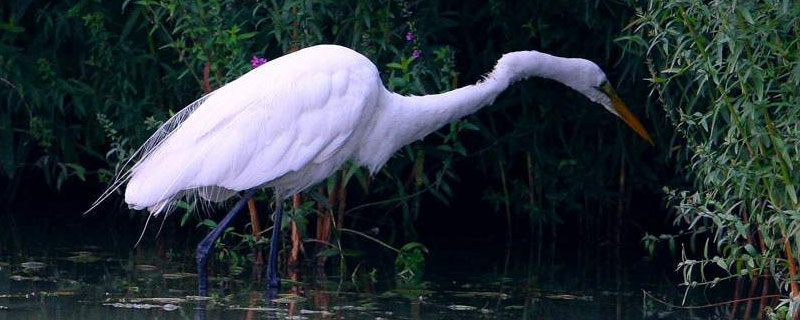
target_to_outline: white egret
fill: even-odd
[[[198,246],[197,257],[201,296],[206,294],[206,257],[215,240],[257,188],[274,187],[276,198],[275,225],[280,226],[282,200],[323,180],[349,160],[364,166],[374,173],[401,147],[422,138],[446,124],[473,113],[490,103],[512,83],[531,77],[542,77],[563,83],[622,119],[637,133],[652,144],[652,140],[641,124],[616,94],[603,71],[593,62],[583,59],[558,57],[535,51],[519,51],[503,55],[491,73],[478,83],[440,94],[420,96],[404,96],[388,91],[383,85],[377,68],[368,58],[350,49],[334,45],[320,45],[300,50],[264,64],[191,104],[165,123],[137,152],[137,163],[120,175],[98,202],[126,182],[125,202],[135,209],[147,209],[154,215],[166,210],[174,199],[192,193],[210,201],[222,201],[242,191],[248,191],[210,234]],[[273,288],[280,286],[276,269],[277,242],[280,228],[274,227],[268,263],[268,287]]]

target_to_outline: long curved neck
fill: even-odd
[[[409,143],[419,139],[436,130],[444,125],[473,113],[485,106],[492,104],[498,95],[515,82],[532,77],[541,77],[563,82],[570,73],[570,59],[558,57],[535,51],[509,52],[499,59],[494,69],[483,81],[447,92],[439,94],[420,96],[406,96],[391,94],[391,104],[400,109],[398,113],[406,115],[410,140],[405,140]]]
[[[568,59],[533,51],[521,51],[506,54],[499,60],[494,69],[483,81],[440,94],[420,96],[403,96],[386,90],[380,100],[381,114],[369,139],[373,142],[380,139],[380,147],[362,148],[362,150],[370,149],[370,155],[365,152],[359,154],[359,161],[375,172],[396,150],[407,144],[422,138],[446,124],[469,115],[490,104],[512,83],[530,77],[542,77],[564,82],[563,76],[568,70]]]

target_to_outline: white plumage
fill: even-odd
[[[364,57],[342,47],[319,46],[279,58],[255,69],[234,81],[208,95],[204,102],[169,136],[135,166],[125,193],[125,202],[137,208],[149,207],[157,212],[174,196],[181,191],[204,187],[215,187],[201,191],[200,195],[209,200],[222,200],[238,191],[269,184],[288,196],[324,178],[346,161],[354,151],[365,132],[363,124],[368,122],[374,112],[379,93],[380,79],[374,66]]]
[[[266,63],[197,101],[168,122],[137,152],[139,161],[112,185],[113,190],[129,179],[124,200],[135,209],[149,208],[154,214],[163,211],[170,201],[188,192],[195,192],[206,200],[221,201],[240,191],[258,187],[274,187],[280,196],[287,197],[323,180],[349,159],[375,172],[401,147],[421,138],[450,122],[470,114],[489,104],[514,81],[533,76],[555,79],[580,92],[622,118],[646,139],[651,140],[640,124],[627,110],[607,83],[605,74],[592,62],[582,59],[561,58],[534,51],[523,51],[506,54],[498,62],[493,72],[479,83],[441,94],[415,97],[402,96],[385,90],[377,69],[369,59],[350,49],[333,45],[321,45],[304,49]]]

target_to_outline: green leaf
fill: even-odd
[[[462,129],[467,130],[474,131],[478,131],[480,130],[477,126],[470,122],[466,120],[465,120],[461,122],[461,125]]]
[[[729,267],[725,260],[720,257],[715,257],[714,260],[719,267],[725,270],[728,270],[728,266]]]
[[[216,228],[217,224],[214,220],[209,219],[205,219],[196,225],[197,226],[195,227],[206,226],[212,229],[215,228]]]
[[[751,257],[756,258],[760,257],[760,253],[756,250],[752,244],[746,244],[745,247],[745,249]],[[752,267],[751,265],[750,267]]]
[[[410,251],[416,249],[418,249],[426,253],[428,253],[428,249],[421,243],[417,242],[409,242],[400,248],[401,251]]]
[[[180,226],[183,227],[189,219],[191,217],[191,213],[188,211],[186,211],[182,217],[180,221]]]
[[[86,169],[82,166],[78,164],[72,163],[65,163],[66,167],[70,168],[77,177],[82,181],[86,181],[85,176]]]
[[[353,249],[346,249],[342,250],[342,255],[344,255],[346,257],[357,257],[362,256],[365,254],[362,251]]]
[[[329,248],[319,252],[318,254],[317,252],[317,256],[326,257],[338,256],[340,251],[337,249],[333,248]]]
[[[408,81],[402,78],[398,77],[393,77],[389,79],[390,86],[394,88],[403,88],[407,86],[408,82]]]
[[[786,187],[786,191],[790,199],[793,204],[797,204],[798,202],[797,196],[795,188],[792,184],[788,184]]]
[[[386,66],[392,69],[402,70],[404,69],[402,65],[396,62],[391,62],[387,64],[386,65]]]
[[[238,35],[239,40],[245,40],[253,37],[257,35],[259,33],[255,32],[248,32],[250,33],[245,33]]]

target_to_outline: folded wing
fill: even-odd
[[[242,190],[264,185],[289,173],[299,171],[313,163],[323,163],[348,143],[358,129],[358,125],[370,113],[365,111],[376,82],[380,83],[374,66],[356,63],[327,67],[306,60],[304,66],[298,68],[296,59],[286,59],[289,55],[260,67],[210,94],[181,124],[151,150],[143,150],[144,157],[132,168],[125,194],[125,201],[136,209],[148,208],[155,213],[161,211],[170,200],[187,192],[196,192],[206,200],[221,201]],[[292,65],[291,72],[281,72],[287,68]]]

